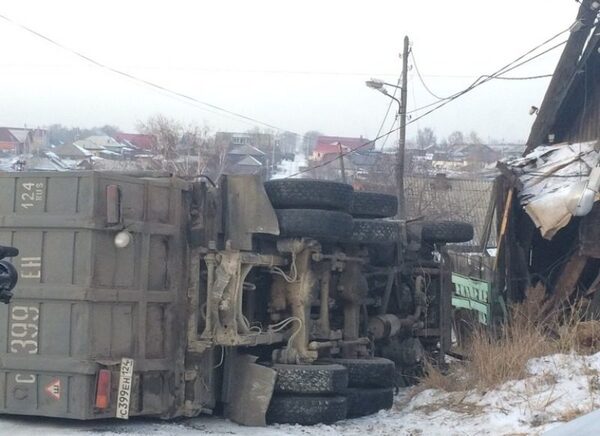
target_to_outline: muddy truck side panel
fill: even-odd
[[[184,396],[185,316],[187,256],[185,237],[187,184],[174,178],[145,178],[93,172],[40,173],[0,174],[0,245],[18,246],[21,254],[12,260],[20,275],[18,290],[10,305],[0,305],[0,412],[83,419],[107,417],[118,414],[176,416],[180,411]],[[133,373],[120,378],[122,358],[126,365],[133,363]]]

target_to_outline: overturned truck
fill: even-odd
[[[10,259],[20,276],[10,305],[0,305],[0,387],[0,413],[84,419],[143,416],[170,418],[220,413],[241,424],[293,423],[314,424],[370,414],[392,405],[394,387],[411,382],[419,374],[426,358],[442,360],[450,341],[451,286],[444,243],[470,240],[473,228],[465,223],[404,222],[392,219],[397,213],[396,198],[381,194],[354,192],[351,186],[333,182],[297,179],[262,182],[252,176],[225,176],[216,185],[208,179],[192,182],[158,173],[121,174],[92,172],[0,174],[0,244],[19,248]]]

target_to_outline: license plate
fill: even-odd
[[[128,419],[130,406],[131,392],[133,381],[133,376],[134,360],[129,358],[122,358],[121,363],[118,389],[116,413],[116,418],[123,419]]]

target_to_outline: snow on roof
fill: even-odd
[[[259,156],[264,156],[265,154],[264,152],[253,146],[249,145],[244,145],[235,148],[228,153],[231,155],[240,155]]]
[[[235,165],[246,166],[262,166],[261,162],[251,156],[246,156],[246,157],[236,163]]]
[[[126,146],[113,138],[107,135],[94,135],[74,142],[74,144],[82,147],[88,150],[100,151],[106,148],[121,148]]]

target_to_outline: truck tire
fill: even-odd
[[[400,238],[400,227],[397,223],[390,221],[366,219],[353,219],[353,228],[351,242],[366,244],[373,244],[392,243],[397,242]]]
[[[275,393],[298,394],[332,394],[339,393],[348,387],[348,371],[344,366],[332,364],[330,365],[304,365],[276,364],[272,366],[277,373],[275,388]]]
[[[384,358],[377,357],[373,358],[356,359],[342,358],[324,358],[319,361],[323,363],[334,364],[339,364],[345,366],[348,370],[348,386],[352,388],[385,388],[394,387],[395,369],[395,365],[393,361]]]
[[[314,209],[335,210],[347,212],[351,207],[353,189],[351,185],[337,182],[308,179],[279,179],[265,182],[264,185],[266,192],[272,204],[275,209]]]
[[[267,423],[310,425],[321,424],[330,424],[345,419],[347,415],[347,401],[345,396],[311,396],[289,395],[273,395],[266,415]]]
[[[468,223],[456,221],[439,221],[435,222],[425,222],[422,226],[421,236],[422,240],[427,242],[450,243],[456,243],[467,242],[473,239],[474,233],[473,226]]]
[[[397,264],[397,259],[396,255],[397,243],[390,243],[388,244],[384,244],[370,245],[367,247],[368,251],[370,265],[377,267],[382,267],[393,266]]]
[[[351,238],[353,226],[352,217],[348,214],[343,212],[311,209],[278,209],[276,212],[279,223],[280,231],[280,237],[286,237],[299,238],[304,237],[327,241],[346,241]]]
[[[349,388],[343,393],[347,400],[347,418],[354,418],[370,415],[384,409],[389,409],[393,406],[394,394],[394,388]]]
[[[351,215],[356,218],[384,218],[397,216],[398,210],[398,201],[397,197],[393,195],[380,193],[355,191],[352,196],[352,202],[350,210]]]

